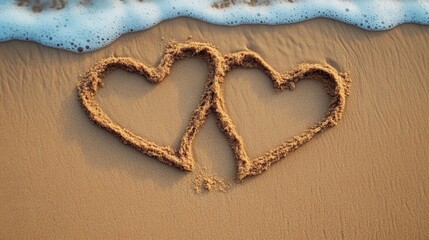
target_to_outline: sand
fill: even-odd
[[[227,179],[219,177],[217,175],[209,173],[207,169],[203,168],[200,172],[196,173],[194,180],[192,182],[194,189],[195,193],[199,194],[207,191],[208,192],[214,192],[214,191],[227,193],[226,192],[231,188],[231,182]]]
[[[369,32],[334,21],[321,19],[291,25],[223,27],[183,18],[162,23],[147,31],[128,34],[102,50],[86,54],[77,54],[41,46],[34,43],[13,41],[0,44],[0,143],[0,216],[0,239],[167,238],[216,239],[220,238],[363,239],[429,239],[429,153],[427,120],[429,116],[428,49],[429,34],[427,27],[407,24],[386,32]],[[150,66],[158,65],[169,39],[185,42],[191,35],[193,41],[213,43],[223,55],[248,50],[256,52],[276,71],[284,73],[303,63],[331,65],[340,72],[349,72],[352,83],[343,116],[336,126],[320,134],[260,175],[251,177],[240,183],[235,182],[238,162],[226,136],[217,125],[218,120],[215,114],[209,113],[193,143],[194,171],[185,172],[162,163],[124,144],[116,136],[92,123],[78,101],[76,86],[84,73],[101,59],[109,57],[130,57]],[[178,61],[171,67],[171,74],[156,86],[138,75],[118,70],[105,77],[106,86],[95,98],[100,107],[116,122],[138,135],[176,149],[194,111],[200,104],[210,70],[202,57]],[[299,134],[325,116],[331,100],[320,82],[303,80],[297,84],[295,90],[275,93],[271,79],[258,69],[234,69],[227,74],[222,89],[226,108],[245,145],[247,154],[253,159],[276,147],[286,139]],[[192,183],[206,167],[212,175],[232,182],[228,192],[195,193]]]

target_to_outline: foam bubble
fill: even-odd
[[[348,1],[338,0],[298,0],[293,3],[286,1],[274,1],[267,5],[251,6],[247,4],[233,4],[228,7],[219,9],[213,7],[215,0],[168,0],[146,1],[142,2],[135,0],[120,1],[116,0],[91,1],[91,3],[83,4],[78,0],[70,0],[63,10],[47,9],[40,13],[34,13],[29,8],[17,6],[15,1],[7,0],[0,0],[0,42],[16,39],[34,41],[44,45],[76,52],[86,52],[98,49],[109,44],[120,36],[128,32],[144,30],[152,27],[164,20],[185,16],[220,25],[261,24],[283,24],[294,23],[320,17],[338,20],[364,29],[376,31],[390,29],[400,24],[405,23],[429,24],[429,1],[423,0],[404,1],[392,0],[353,0]]]

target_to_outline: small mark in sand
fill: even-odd
[[[196,193],[201,193],[205,191],[211,192],[212,191],[226,192],[230,189],[231,185],[229,181],[226,179],[216,176],[217,175],[207,173],[207,169],[203,168],[201,172],[197,174],[193,181],[193,188]]]

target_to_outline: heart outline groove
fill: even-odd
[[[308,128],[302,133],[285,140],[280,145],[253,159],[250,159],[245,149],[245,144],[226,109],[222,86],[223,82],[214,83],[214,90],[215,94],[214,107],[218,121],[227,137],[234,152],[238,167],[237,172],[237,179],[240,181],[248,177],[258,175],[269,169],[272,164],[284,158],[290,153],[297,149],[309,141],[318,134],[331,127],[336,126],[341,117],[345,107],[346,99],[349,95],[351,80],[348,73],[340,73],[334,68],[327,64],[301,64],[286,73],[281,74],[272,68],[259,54],[249,51],[244,51],[230,54],[224,56],[225,62],[225,75],[230,71],[237,68],[252,69],[260,69],[271,79],[274,89],[279,92],[286,90],[294,90],[297,82],[304,79],[321,81],[327,93],[331,98],[331,102],[325,117],[321,120]]]
[[[246,51],[223,55],[211,44],[189,41],[182,43],[171,41],[167,46],[165,52],[158,65],[154,67],[149,67],[139,61],[126,57],[110,57],[99,61],[83,75],[77,87],[78,99],[91,120],[96,124],[119,137],[123,143],[131,146],[141,152],[162,162],[186,171],[192,171],[194,166],[194,160],[192,152],[192,145],[195,138],[205,121],[208,114],[213,111],[216,116],[219,126],[229,140],[230,145],[234,152],[237,163],[237,180],[240,181],[248,177],[260,174],[268,169],[272,163],[279,161],[326,129],[337,125],[343,113],[351,81],[347,73],[340,73],[334,68],[327,64],[302,64],[283,74],[278,73],[255,52]],[[148,81],[155,84],[162,82],[169,74],[174,63],[185,58],[195,57],[202,55],[208,64],[209,72],[203,95],[197,108],[192,114],[188,124],[181,138],[179,147],[176,151],[170,146],[160,146],[154,142],[137,135],[110,119],[95,101],[95,97],[99,89],[104,86],[104,78],[109,72],[120,69],[143,76]],[[274,149],[269,150],[261,156],[251,159],[247,155],[244,142],[227,111],[223,94],[222,85],[228,72],[237,68],[256,68],[262,70],[272,80],[275,90],[282,91],[288,89],[293,91],[296,83],[303,79],[322,81],[327,94],[331,96],[331,102],[325,117],[298,135],[286,140]]]
[[[167,47],[164,55],[156,67],[149,67],[131,58],[121,57],[110,57],[97,62],[83,77],[78,86],[78,97],[83,107],[88,114],[90,119],[96,124],[121,138],[122,142],[133,147],[151,157],[155,157],[160,161],[169,165],[174,166],[182,170],[190,171],[193,169],[194,161],[192,155],[192,144],[211,107],[213,94],[211,86],[219,76],[218,70],[222,68],[218,60],[222,59],[219,52],[211,45],[199,43],[183,43],[171,42]],[[181,139],[179,149],[175,150],[169,146],[161,146],[151,141],[136,135],[127,129],[114,122],[102,111],[100,107],[95,101],[95,97],[100,87],[104,87],[103,77],[110,72],[119,68],[131,73],[137,73],[145,78],[152,83],[159,83],[165,79],[170,73],[171,67],[175,62],[185,58],[199,56],[204,56],[209,64],[209,75],[208,80],[205,86],[205,91],[197,108],[193,113],[186,129]]]

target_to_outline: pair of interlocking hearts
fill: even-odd
[[[208,114],[212,111],[216,114],[219,125],[228,138],[238,163],[237,178],[241,180],[249,176],[257,175],[268,169],[272,163],[278,161],[310,140],[316,135],[328,128],[336,125],[340,119],[345,107],[346,99],[349,94],[350,79],[347,74],[338,72],[332,67],[326,64],[302,64],[291,71],[281,74],[276,71],[256,53],[248,51],[239,52],[222,56],[218,50],[210,44],[189,41],[184,43],[170,42],[166,49],[165,53],[158,66],[154,67],[149,67],[131,58],[119,57],[111,57],[101,60],[85,74],[78,86],[78,95],[82,105],[89,115],[90,119],[100,126],[120,137],[124,143],[132,146],[136,149],[167,164],[171,165],[183,170],[192,171],[194,163],[192,152],[192,145],[196,135],[203,124]],[[159,83],[169,74],[172,66],[176,61],[195,56],[203,56],[208,63],[209,69],[208,80],[200,103],[193,114],[181,140],[179,149],[175,150],[169,146],[161,146],[151,141],[139,136],[124,128],[109,118],[95,101],[95,97],[99,89],[103,84],[103,79],[107,73],[118,68],[143,76],[152,83]],[[251,160],[245,150],[245,145],[226,109],[222,88],[226,73],[236,68],[257,68],[265,72],[272,81],[276,90],[294,89],[297,82],[304,79],[309,79],[321,81],[331,98],[331,102],[325,117],[310,127],[302,133],[287,140],[275,148],[268,151],[263,155]]]

